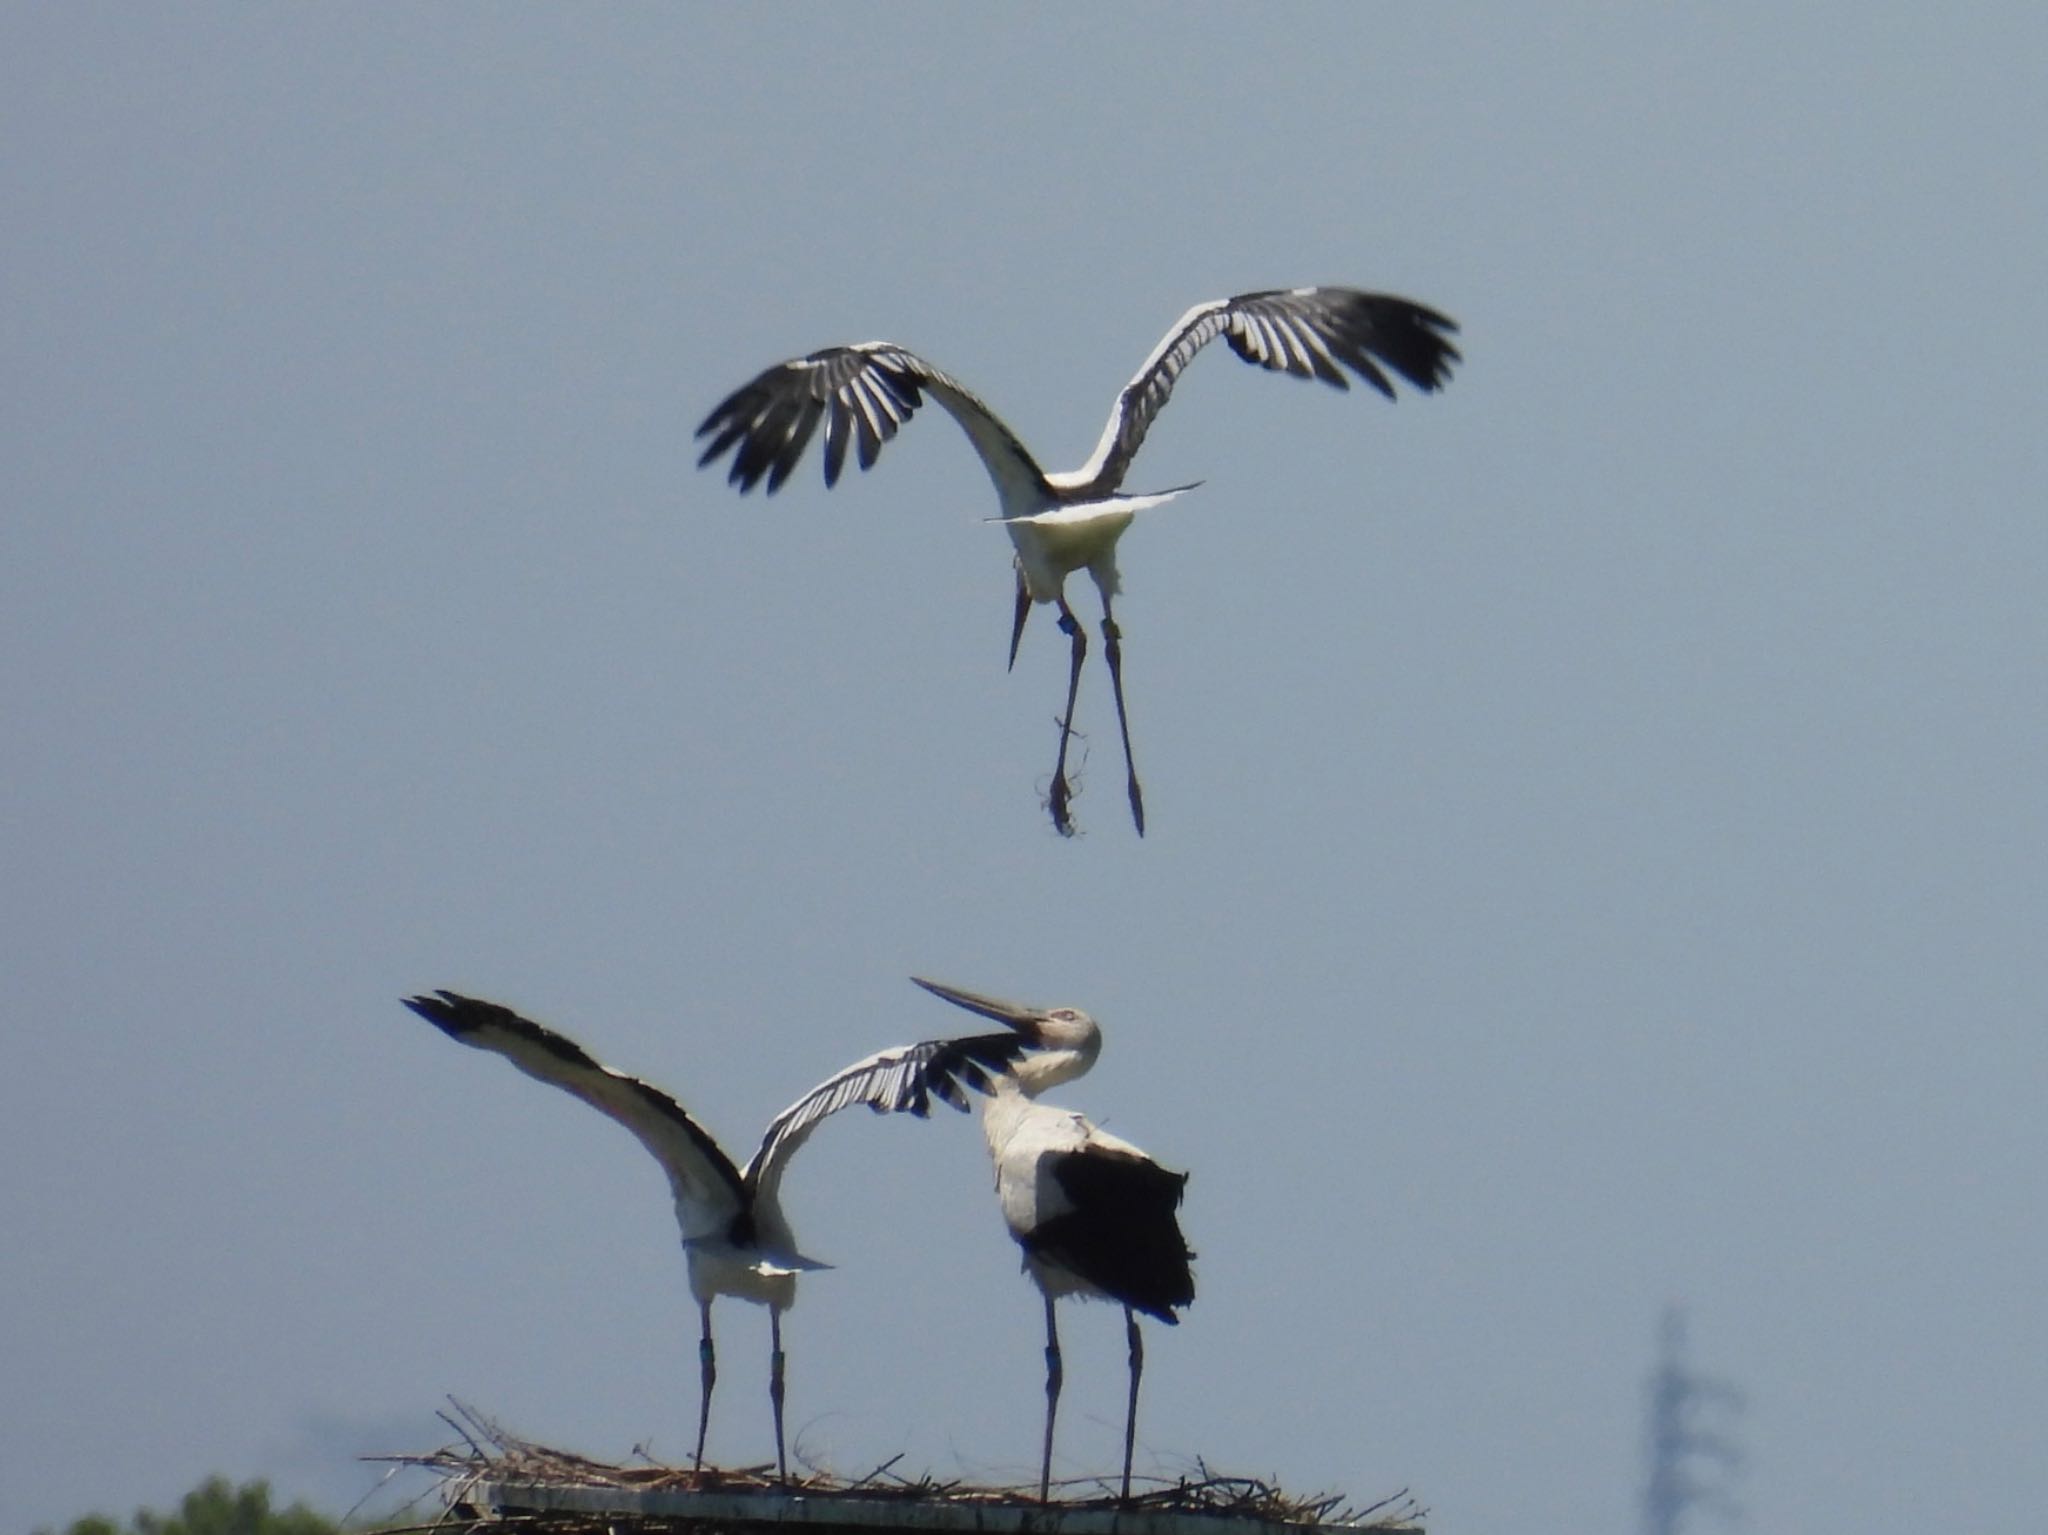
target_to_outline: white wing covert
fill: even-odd
[[[650,1084],[602,1065],[573,1041],[501,1005],[444,991],[405,999],[405,1005],[458,1042],[501,1055],[525,1074],[569,1093],[627,1128],[664,1168],[679,1206],[687,1204],[712,1217],[730,1217],[746,1207],[746,1197],[740,1174],[729,1157],[671,1096]]]
[[[1094,454],[1080,470],[1050,477],[1060,488],[1105,495],[1118,488],[1152,423],[1169,398],[1179,376],[1206,344],[1221,335],[1240,358],[1266,369],[1320,380],[1341,390],[1349,389],[1345,367],[1389,399],[1396,394],[1382,364],[1423,391],[1434,391],[1446,381],[1459,353],[1446,337],[1457,330],[1455,322],[1431,308],[1394,296],[1338,286],[1254,292],[1193,307],[1165,336],[1118,397]]]
[[[710,412],[694,435],[711,440],[697,461],[700,469],[732,451],[728,480],[745,494],[766,477],[766,492],[773,495],[795,467],[822,420],[825,426],[824,479],[829,489],[839,478],[850,443],[863,472],[873,466],[881,448],[920,407],[927,392],[959,422],[1001,490],[1006,478],[1042,479],[1034,461],[1009,429],[967,388],[904,348],[877,341],[828,348],[773,366],[733,392]]]
[[[814,1087],[774,1118],[741,1178],[756,1200],[772,1196],[789,1160],[822,1121],[845,1108],[863,1104],[875,1113],[905,1113],[925,1118],[934,1099],[964,1112],[969,1108],[968,1091],[990,1092],[993,1081],[1033,1048],[1032,1042],[1013,1032],[928,1041],[885,1049],[850,1065]]]

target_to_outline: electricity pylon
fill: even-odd
[[[1741,1393],[1728,1383],[1696,1373],[1685,1364],[1685,1319],[1680,1307],[1667,1308],[1662,1322],[1660,1360],[1649,1381],[1649,1473],[1643,1499],[1643,1535],[1680,1535],[1687,1512],[1702,1507],[1731,1522],[1741,1511],[1726,1489],[1741,1465],[1741,1454],[1732,1442],[1701,1419],[1722,1419],[1740,1412],[1745,1404]]]

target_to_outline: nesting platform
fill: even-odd
[[[524,1535],[871,1535],[898,1530],[923,1535],[1341,1535],[1422,1535],[1422,1507],[1404,1491],[1360,1508],[1339,1494],[1296,1498],[1258,1479],[1212,1475],[1198,1463],[1196,1474],[1173,1480],[1150,1479],[1123,1502],[1112,1483],[1094,1480],[1057,1486],[1052,1502],[1040,1504],[1035,1489],[904,1478],[887,1464],[855,1481],[809,1472],[782,1484],[763,1471],[694,1470],[647,1463],[616,1465],[518,1440],[470,1409],[460,1409],[463,1444],[427,1455],[378,1457],[434,1472],[446,1510],[432,1528],[498,1535],[517,1529]]]

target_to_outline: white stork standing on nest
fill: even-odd
[[[1120,1496],[1128,1502],[1143,1351],[1136,1312],[1175,1326],[1175,1310],[1193,1302],[1192,1257],[1175,1217],[1188,1175],[1166,1170],[1137,1147],[1103,1131],[1079,1114],[1036,1101],[1040,1094],[1089,1071],[1101,1049],[1100,1029],[1089,1015],[1073,1008],[1042,1009],[1015,1004],[914,977],[915,983],[949,1002],[1002,1023],[1030,1046],[989,1086],[982,1122],[995,1169],[998,1198],[1010,1233],[1023,1250],[1025,1270],[1043,1293],[1046,1322],[1046,1414],[1041,1466],[1040,1501],[1048,1500],[1055,1417],[1063,1375],[1054,1308],[1055,1298],[1068,1295],[1114,1300],[1124,1308],[1128,1344],[1129,1386]]]
[[[788,477],[823,419],[825,483],[836,484],[850,442],[864,471],[929,393],[961,425],[995,485],[1002,522],[1014,545],[1017,588],[1009,657],[1012,668],[1032,603],[1053,603],[1071,643],[1070,675],[1048,805],[1057,830],[1072,835],[1065,762],[1087,637],[1063,593],[1066,576],[1085,567],[1101,595],[1103,635],[1127,769],[1127,792],[1137,832],[1144,835],[1144,802],[1132,759],[1121,677],[1120,633],[1111,609],[1120,585],[1116,543],[1137,512],[1164,504],[1193,485],[1145,495],[1123,495],[1119,486],[1180,374],[1207,343],[1221,335],[1246,362],[1348,390],[1345,367],[1391,400],[1390,369],[1424,392],[1441,388],[1459,354],[1446,336],[1458,327],[1441,313],[1403,298],[1337,286],[1250,293],[1195,306],[1176,323],[1118,395],[1096,450],[1079,469],[1046,473],[1009,428],[963,385],[899,345],[878,341],[831,347],[771,367],[719,403],[696,432],[709,439],[698,466],[733,452],[729,481],[745,492],[764,479],[771,495]]]
[[[801,1255],[778,1200],[780,1179],[791,1157],[822,1119],[853,1104],[924,1117],[933,1098],[965,1111],[967,1087],[984,1091],[1033,1045],[1017,1032],[923,1042],[884,1050],[852,1064],[810,1090],[771,1121],[752,1159],[741,1169],[678,1103],[659,1088],[601,1065],[573,1041],[498,1004],[441,991],[405,999],[405,1005],[462,1044],[500,1054],[529,1076],[562,1089],[622,1124],[656,1158],[669,1178],[694,1296],[701,1312],[701,1400],[694,1460],[701,1472],[711,1396],[716,1376],[710,1309],[713,1298],[723,1294],[768,1306],[771,1324],[771,1392],[778,1477],[786,1481],[783,1418],[785,1360],[780,1337],[780,1314],[793,1303],[798,1273],[829,1266]]]

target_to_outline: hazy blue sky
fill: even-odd
[[[1185,1169],[1200,1296],[1180,1329],[1153,1331],[1139,1462],[1422,1499],[1438,1535],[1630,1530],[1640,1481],[1642,1387],[1663,1306],[1688,1304],[1696,1361],[1746,1389],[1744,1498],[1756,1530],[2022,1530],[2048,1505],[2048,1037],[2048,283],[2048,18],[2038,6],[1867,4],[1132,9],[8,5],[0,11],[0,478],[0,1017],[0,1529],[167,1501],[216,1469],[342,1505],[373,1478],[346,1455],[443,1443],[433,1409],[454,1392],[528,1436],[601,1455],[687,1455],[696,1397],[695,1323],[660,1175],[615,1127],[424,1027],[396,999],[441,985],[507,1000],[672,1089],[735,1147],[801,1087],[861,1052],[959,1024],[908,973],[1095,1012],[1106,1054],[1064,1098]],[[1467,360],[1447,393],[1388,406],[1201,358],[1149,441],[1130,488],[1206,483],[1124,539],[1126,675],[1152,834],[1131,835],[1102,674],[1085,679],[1079,840],[1058,840],[1040,812],[1066,653],[1042,614],[1005,676],[1011,573],[980,465],[944,417],[919,418],[872,472],[824,492],[813,459],[771,503],[694,470],[694,423],[757,368],[835,340],[898,339],[974,385],[1055,468],[1084,458],[1115,388],[1190,303],[1312,281],[1390,288],[1456,315]],[[808,1283],[788,1321],[791,1429],[815,1461],[1022,1480],[1036,1464],[1042,1318],[994,1208],[975,1126],[858,1120],[824,1130],[786,1187],[806,1247],[841,1267]],[[1124,1360],[1117,1314],[1071,1312],[1060,1470],[1114,1469]],[[726,1305],[714,1453],[766,1457],[765,1315]]]

